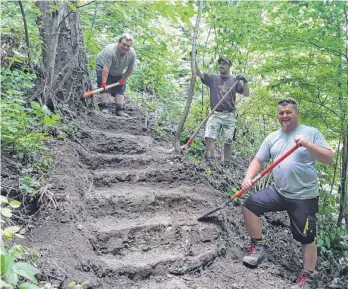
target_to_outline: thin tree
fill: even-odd
[[[179,122],[175,135],[175,141],[174,145],[176,154],[180,153],[181,148],[180,147],[180,140],[183,128],[187,118],[191,105],[193,99],[194,91],[196,80],[196,61],[197,41],[198,33],[203,5],[203,0],[199,0],[197,17],[193,35],[191,54],[191,66],[192,76],[188,93],[186,103],[183,114]]]
[[[28,51],[28,63],[32,73],[35,73],[32,61],[31,52],[29,37],[27,22],[27,21],[24,9],[22,2],[23,1],[18,1],[18,5],[19,4],[22,16],[24,28],[25,34],[25,39]]]

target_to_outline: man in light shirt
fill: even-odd
[[[132,46],[133,44],[133,39],[131,35],[127,34],[124,34],[119,37],[118,43],[108,44],[98,55],[96,59],[96,67],[97,83],[98,87],[104,88],[108,85],[118,82],[120,83],[118,86],[111,88],[101,95],[101,100],[100,109],[105,112],[108,112],[110,107],[116,107],[116,115],[126,117],[130,116],[124,112],[124,94],[126,86],[126,80],[132,73],[135,65],[136,57],[136,53]]]
[[[302,244],[303,268],[298,277],[297,284],[291,289],[313,289],[314,272],[317,260],[317,248],[315,242],[318,205],[318,177],[315,165],[316,161],[329,165],[333,164],[333,152],[322,134],[316,128],[299,124],[299,112],[296,101],[292,99],[284,99],[278,103],[278,118],[281,128],[267,136],[248,168],[241,186],[246,190],[252,187],[252,179],[256,176],[262,165],[271,159],[275,161],[296,144],[300,147],[273,169],[274,184],[259,191],[252,195],[244,202],[243,209],[244,218],[251,241],[249,252],[243,259],[244,263],[251,266],[257,266],[266,256],[266,250],[262,241],[262,232],[260,216],[267,212],[287,211],[290,219],[291,231],[294,238]]]

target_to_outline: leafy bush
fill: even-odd
[[[34,75],[26,73],[22,71],[14,70],[6,70],[2,69],[1,72],[2,79],[1,80],[2,91],[1,108],[2,113],[1,130],[2,131],[1,138],[3,149],[17,151],[29,155],[35,155],[44,149],[42,142],[51,138],[48,133],[48,128],[55,126],[60,119],[60,115],[52,114],[50,110],[45,106],[41,106],[38,102],[32,101],[30,107],[26,107],[26,103],[23,95],[25,90],[33,87]]]
[[[57,132],[60,127],[60,115],[52,113],[48,108],[33,100],[29,105],[26,101],[24,94],[26,90],[33,88],[34,75],[18,70],[8,70],[1,68],[1,74],[2,98],[0,103],[2,112],[1,131],[2,153],[21,163],[24,167],[19,178],[20,190],[26,194],[33,195],[37,193],[39,189],[45,182],[44,174],[46,173],[50,164],[50,155],[44,154],[47,149],[43,143],[52,138],[52,134]]]
[[[342,252],[348,249],[348,230],[340,227],[337,224],[337,217],[339,209],[339,199],[338,195],[330,194],[324,191],[321,191],[320,194],[319,213],[317,214],[318,218],[318,231],[316,239],[316,242],[320,253],[326,255],[330,257],[333,253],[333,251],[340,251]]]
[[[6,242],[12,240],[15,236],[20,237],[22,236],[18,233],[20,228],[16,226],[3,227],[9,223],[12,216],[12,209],[18,208],[20,206],[20,202],[15,200],[9,201],[4,196],[0,196],[0,204],[1,214],[3,218],[1,221],[2,225],[1,232],[2,239],[0,256],[1,260],[1,272],[0,287],[6,289],[16,288],[23,289],[36,289],[40,288],[34,284],[38,283],[35,277],[39,272],[39,270],[24,260],[25,255],[27,251],[23,246],[15,245],[8,249],[6,247]]]

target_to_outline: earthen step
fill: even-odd
[[[211,223],[203,223],[197,222],[195,215],[185,215],[178,213],[174,214],[165,212],[161,214],[158,213],[152,216],[146,217],[139,216],[139,218],[133,219],[121,219],[113,218],[109,216],[98,220],[92,223],[90,231],[95,232],[90,239],[94,250],[99,253],[108,253],[116,255],[121,255],[134,250],[150,251],[158,247],[169,250],[174,246],[180,246],[191,254],[216,246],[216,243],[219,236],[219,227]]]
[[[159,153],[154,156],[147,153],[131,154],[119,154],[99,153],[95,153],[83,158],[82,161],[93,169],[108,168],[120,168],[135,169],[141,167],[148,166],[155,163],[159,165],[160,163],[165,165],[169,163],[170,166],[175,160],[175,156],[164,154]]]
[[[195,256],[185,256],[185,253],[179,251],[174,253],[175,247],[174,249],[165,251],[161,250],[153,250],[149,252],[133,252],[125,256],[119,257],[120,256],[103,255],[99,257],[99,261],[97,266],[91,266],[98,277],[103,277],[108,276],[116,279],[120,276],[126,276],[130,279],[136,281],[150,278],[150,276],[154,276],[170,274],[177,275],[184,275],[200,268],[211,264],[215,259],[217,255],[217,251],[207,251]]]
[[[169,185],[158,185],[153,186],[147,183],[135,184],[123,183],[115,187],[92,190],[86,195],[86,208],[92,216],[97,216],[99,217],[109,215],[121,218],[128,215],[129,219],[135,218],[139,216],[152,215],[156,212],[170,211],[172,213],[176,211],[181,212],[185,212],[189,215],[192,214],[196,216],[215,206],[221,196],[221,193],[211,188],[198,185],[196,187],[184,185],[177,186]]]
[[[93,179],[96,186],[102,187],[103,186],[110,186],[115,183],[126,182],[136,183],[140,182],[157,183],[189,182],[191,178],[195,178],[194,177],[193,173],[189,171],[184,171],[180,164],[170,164],[170,163],[165,166],[161,166],[155,165],[147,167],[140,169],[116,168],[105,169],[96,171],[94,173]]]

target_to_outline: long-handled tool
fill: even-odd
[[[185,149],[189,147],[189,146],[192,142],[194,138],[197,134],[201,128],[206,122],[209,118],[216,110],[225,99],[231,92],[235,87],[237,85],[238,81],[236,81],[230,88],[227,92],[221,99],[217,104],[211,111],[209,115],[202,121],[196,130],[192,135],[187,142],[187,143],[182,146],[181,145],[181,149]]]
[[[115,82],[117,83],[111,84],[109,85],[104,88],[99,88],[95,90],[87,92],[84,93],[84,97],[87,98],[92,96],[97,93],[104,91],[105,91],[120,84],[120,82]]]
[[[298,148],[298,145],[294,145],[290,150],[285,153],[278,159],[259,174],[252,180],[252,184],[254,185],[257,181],[267,174],[276,166],[291,154]],[[236,193],[227,201],[220,206],[213,210],[198,218],[197,220],[200,221],[202,220],[211,214],[226,207],[228,205],[235,199],[243,194],[246,190],[245,189],[241,189]]]

